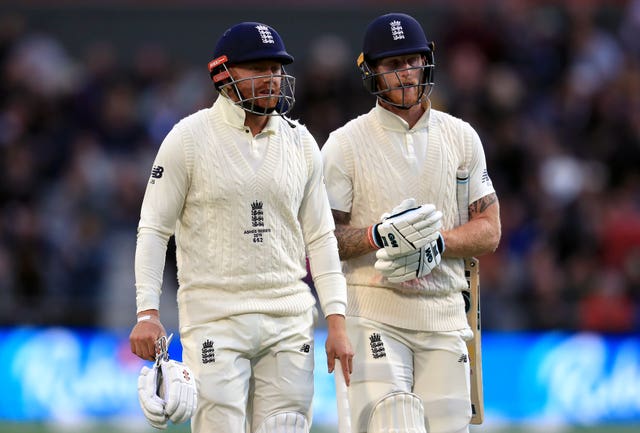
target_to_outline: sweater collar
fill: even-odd
[[[246,116],[246,111],[224,96],[218,94],[218,97],[214,103],[214,107],[220,111],[226,124],[236,129],[242,130],[246,129],[244,124]],[[260,133],[275,133],[277,122],[276,116],[268,116],[268,122]]]
[[[399,132],[416,131],[422,129],[427,129],[430,116],[430,103],[427,103],[426,110],[415,125],[410,129],[407,122],[399,116],[384,108],[377,101],[374,110],[381,125],[384,129]]]

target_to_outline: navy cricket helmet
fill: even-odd
[[[281,74],[261,75],[237,81],[231,74],[228,66],[248,62],[266,60],[273,60],[285,65],[292,63],[294,59],[286,50],[283,40],[276,30],[268,25],[256,22],[243,22],[233,26],[225,31],[218,41],[214,50],[214,59],[209,62],[208,66],[210,75],[217,90],[223,95],[245,110],[258,115],[286,114],[292,109],[294,103],[295,77],[287,75],[283,65]],[[252,85],[252,95],[243,95],[237,85],[244,80],[271,79],[270,92],[273,88],[273,93],[259,95],[255,93],[256,87]],[[275,108],[263,108],[256,102],[274,98],[279,98]]]
[[[368,26],[365,32],[362,52],[357,60],[357,64],[361,71],[364,86],[371,93],[383,99],[387,102],[402,108],[408,108],[419,103],[423,96],[428,96],[427,88],[431,89],[433,85],[434,55],[435,46],[433,42],[428,41],[421,25],[415,18],[403,13],[388,13],[373,20]],[[386,80],[386,74],[397,74],[403,70],[381,73],[374,72],[376,62],[384,58],[407,55],[420,53],[424,58],[424,65],[413,67],[405,69],[423,69],[419,85],[421,94],[417,101],[410,103],[403,102],[399,104],[391,102],[384,94],[392,90],[406,88],[412,86],[387,87],[380,91],[378,79]]]
[[[270,59],[278,60],[283,64],[289,64],[293,62],[294,58],[286,51],[284,43],[281,37],[274,28],[268,25],[256,22],[244,22],[235,25],[225,31],[217,43],[214,52],[214,58],[218,58],[221,56],[226,56],[229,63],[240,63],[250,61]]]

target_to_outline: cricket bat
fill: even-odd
[[[336,359],[333,373],[335,382],[338,423],[338,433],[351,433],[351,420],[347,386],[345,380],[340,360]]]
[[[468,324],[473,332],[473,338],[466,342],[469,354],[472,415],[471,424],[482,424],[484,417],[483,384],[482,369],[481,334],[480,286],[479,273],[480,267],[478,258],[464,258],[465,277],[467,282],[468,290],[464,293]],[[469,171],[461,168],[457,173],[457,193],[458,209],[460,217],[460,225],[468,222],[469,192]]]

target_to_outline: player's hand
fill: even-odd
[[[129,338],[131,350],[134,354],[145,360],[151,361],[155,361],[156,357],[156,342],[161,337],[166,335],[165,329],[159,319],[156,311],[156,314],[151,314],[149,319],[140,321],[136,323],[131,332]]]
[[[416,204],[414,199],[407,199],[394,209],[394,213],[382,219],[381,223],[375,224],[369,228],[369,236],[371,243],[379,248],[384,248],[391,257],[406,255],[417,250],[431,242],[442,228],[442,213],[436,209],[433,204],[425,204],[418,207],[408,207]]]
[[[390,256],[387,249],[381,249],[376,252],[377,259],[375,265],[375,269],[377,270],[391,282],[398,283],[422,277],[429,274],[436,267],[440,264],[442,254],[445,249],[444,239],[441,234],[438,232],[427,240],[427,244],[418,249],[403,256]]]
[[[173,423],[177,424],[182,423],[190,419],[194,412],[197,406],[197,390],[195,377],[189,368],[182,363],[172,360],[160,360],[160,367],[162,374],[162,384],[165,403],[164,410],[166,414]]]
[[[325,348],[327,356],[327,360],[328,372],[336,374],[334,371],[336,365],[335,360],[339,358],[346,384],[350,385],[350,375],[353,370],[353,363],[352,361],[354,354],[351,344],[346,334],[345,319],[343,315],[334,314],[327,317],[327,338],[325,344]]]

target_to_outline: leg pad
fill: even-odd
[[[416,395],[412,393],[402,392],[395,392],[382,397],[374,406],[368,424],[368,433],[427,433],[425,425],[423,404],[421,399]]]
[[[259,428],[256,433],[309,433],[309,426],[306,417],[300,413],[296,412],[282,412],[271,415],[265,419]]]

